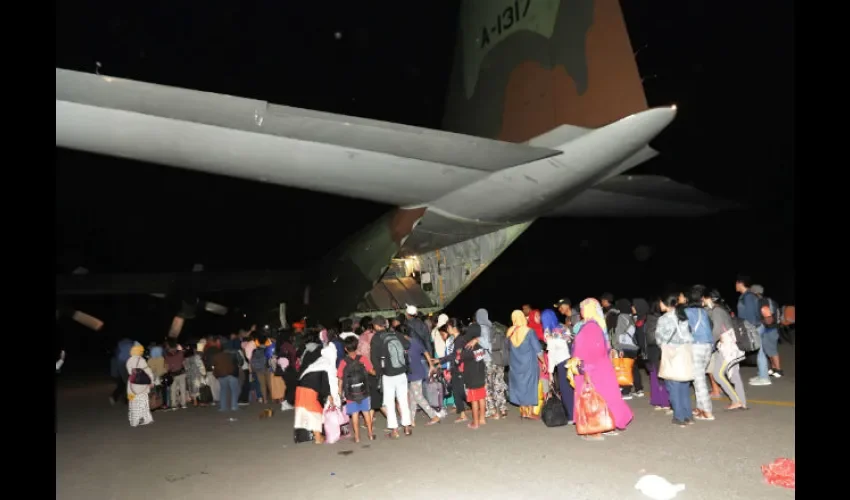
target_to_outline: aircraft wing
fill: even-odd
[[[237,290],[245,290],[297,281],[299,274],[293,271],[276,271],[207,272],[197,273],[164,273],[142,274],[133,273],[121,274],[64,274],[56,276],[56,294],[61,295],[106,295],[129,294],[167,294],[174,290],[175,286],[190,286],[196,293]]]
[[[584,191],[549,214],[548,217],[650,217],[654,216],[673,217],[687,217],[711,214],[740,207],[737,203],[717,199],[693,187],[675,181],[667,177],[651,175],[619,175],[603,181]]]
[[[468,184],[496,171],[560,154],[556,149],[511,143],[453,133],[271,104],[263,101],[65,70],[56,68],[56,146],[223,175],[404,206],[422,204],[442,196],[448,190]]]

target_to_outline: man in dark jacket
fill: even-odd
[[[762,327],[761,316],[759,309],[759,297],[751,290],[752,282],[748,276],[738,276],[735,285],[736,292],[740,294],[737,305],[737,313],[738,317],[759,328],[760,334],[764,331]],[[757,355],[758,376],[751,378],[749,384],[755,386],[762,386],[771,385],[768,360],[764,353],[764,344]],[[762,333],[762,342],[764,336]]]
[[[412,305],[408,305],[405,311],[407,331],[407,334],[420,340],[427,350],[429,354],[433,354],[433,347],[429,329],[421,319],[417,317],[418,309]]]
[[[750,287],[750,291],[758,297],[759,318],[759,323],[757,326],[761,334],[762,345],[758,355],[759,374],[762,375],[762,367],[767,366],[767,373],[769,377],[780,378],[783,376],[780,363],[780,359],[778,351],[779,331],[779,308],[775,301],[764,294],[764,287],[758,284],[754,284]],[[769,311],[769,314],[765,315],[764,311]]]
[[[238,378],[239,367],[237,353],[240,348],[240,344],[238,340],[226,341],[224,350],[219,352],[212,358],[213,364],[213,373],[219,382],[221,393],[219,411],[223,412],[228,410],[235,411],[239,410],[238,401],[240,390]]]

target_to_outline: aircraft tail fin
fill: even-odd
[[[454,64],[447,100],[444,127],[451,131],[515,142],[523,142],[565,124],[594,129],[648,108],[619,0],[463,0]]]

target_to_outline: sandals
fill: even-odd
[[[406,436],[410,436],[412,435],[412,431],[409,427],[404,429],[404,435]]]
[[[712,415],[708,415],[708,416],[704,413],[700,413],[702,414],[696,415],[693,417],[697,420],[704,421],[714,421],[715,417]]]
[[[746,406],[738,406],[736,407],[728,407],[723,410],[729,412],[736,411],[746,411],[750,409]]]

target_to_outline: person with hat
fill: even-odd
[[[443,313],[438,316],[436,324],[431,333],[431,337],[433,344],[433,353],[437,358],[441,358],[446,355],[446,342],[442,337],[440,329],[449,322],[449,316]]]
[[[127,391],[129,424],[133,427],[154,423],[150,408],[149,393],[153,386],[154,374],[143,357],[145,349],[140,343],[135,342],[130,350],[130,356],[125,365],[128,374]]]
[[[568,298],[562,298],[555,303],[554,306],[559,313],[564,317],[564,325],[569,332],[571,329],[581,321],[580,315],[578,311],[572,309],[571,300]]]
[[[422,319],[418,318],[418,310],[416,306],[412,305],[407,305],[405,312],[407,332],[410,335],[419,339],[422,343],[428,353],[433,352],[433,348],[430,331]],[[429,367],[425,366],[426,370]]]

